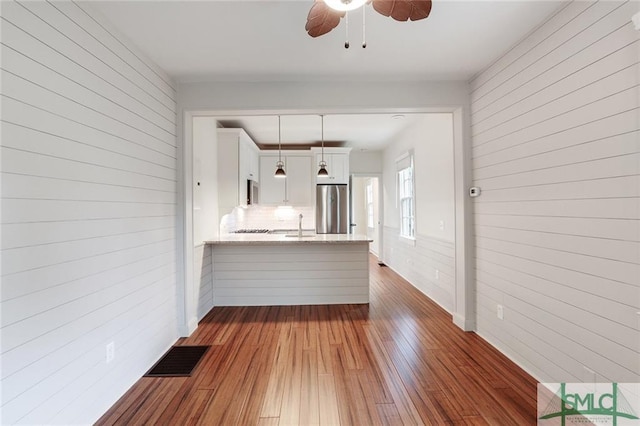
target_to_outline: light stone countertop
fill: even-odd
[[[309,232],[303,232],[303,237],[297,237],[297,230],[287,234],[277,233],[259,233],[237,234],[222,234],[216,239],[203,242],[206,244],[218,245],[229,244],[259,244],[264,245],[275,244],[297,244],[301,243],[318,244],[342,244],[371,242],[372,240],[364,235],[340,234],[317,234]]]

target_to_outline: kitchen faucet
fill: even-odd
[[[299,214],[298,234],[298,237],[302,237],[302,224],[303,214]]]

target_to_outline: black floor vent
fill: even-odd
[[[143,377],[179,377],[190,376],[190,375],[210,346],[173,346]]]

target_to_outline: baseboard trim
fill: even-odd
[[[476,330],[476,324],[474,320],[470,320],[463,316],[459,314],[455,313],[453,315],[453,323],[461,329],[466,332],[475,332]]]
[[[385,263],[384,266],[387,267],[407,282],[413,287],[430,300],[436,304],[444,310],[449,314],[452,314],[452,311],[446,307],[439,301],[432,297],[421,289],[415,284],[397,270],[391,265]]]
[[[197,329],[198,325],[198,321],[197,317],[192,317],[187,324],[180,325],[179,329],[180,337],[188,337]]]
[[[539,375],[534,372],[529,368],[523,365],[517,358],[513,356],[511,352],[504,349],[503,345],[496,344],[494,340],[489,338],[484,334],[477,331],[476,330],[476,334],[497,350],[524,371],[535,379],[538,383],[542,383],[549,382],[549,380],[543,380]]]

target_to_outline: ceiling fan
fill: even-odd
[[[423,19],[428,17],[430,13],[432,5],[431,0],[315,0],[308,14],[307,21],[305,29],[311,37],[318,37],[327,33],[339,25],[341,18],[346,16],[348,11],[353,10],[371,3],[376,12],[399,21],[405,21],[409,20],[414,21]],[[348,49],[348,41],[345,45]],[[362,47],[366,47],[365,43]]]

